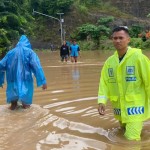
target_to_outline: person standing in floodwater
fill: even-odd
[[[36,78],[36,82],[38,87],[41,86],[43,90],[47,89],[47,85],[45,76],[39,59],[35,52],[31,49],[31,45],[28,39],[25,35],[22,35],[19,41],[16,46],[16,47],[9,51],[6,55],[0,62],[0,78],[4,80],[4,71],[6,72],[7,88],[6,92],[7,98],[7,103],[11,103],[10,110],[15,110],[16,109],[18,105],[18,101],[21,101],[23,109],[29,108],[32,103],[33,91],[33,80],[32,75],[33,73]],[[4,82],[5,81],[1,80],[0,79],[0,85],[1,87]]]
[[[66,41],[64,41],[62,47],[61,45],[60,51],[61,61],[64,62],[64,60],[67,62],[69,55],[69,48],[66,43]]]
[[[109,99],[112,105],[113,110],[115,118],[120,122],[121,127],[125,128],[124,136],[129,140],[137,140],[137,141],[141,139],[141,133],[143,125],[143,121],[144,121],[150,118],[150,62],[148,58],[143,54],[141,50],[136,48],[132,48],[128,46],[130,39],[129,32],[127,27],[121,26],[122,27],[117,27],[113,30],[112,37],[113,42],[115,49],[116,47],[116,52],[106,60],[101,72],[101,76],[99,85],[98,100],[99,105],[98,110],[100,115],[104,115],[106,107],[107,100]]]
[[[76,64],[77,60],[77,59],[80,54],[80,49],[78,44],[77,44],[75,40],[73,40],[73,44],[70,46],[70,50],[71,62],[75,62]]]

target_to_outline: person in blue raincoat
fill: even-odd
[[[37,87],[42,86],[42,89],[47,89],[47,85],[45,76],[39,59],[36,53],[32,50],[31,45],[28,39],[24,34],[20,38],[19,42],[17,43],[16,47],[9,51],[5,56],[0,62],[0,85],[1,87],[4,82],[4,72],[6,72],[7,90],[6,88],[7,103],[11,103],[10,109],[12,110],[16,109],[18,105],[17,101],[21,101],[23,109],[29,108],[32,103],[33,93],[34,88],[33,83],[33,79],[32,75],[33,73],[36,78]]]

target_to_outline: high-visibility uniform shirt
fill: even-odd
[[[115,118],[124,123],[139,121],[143,121],[149,118],[150,116],[150,63],[148,58],[143,54],[142,53],[140,49],[139,49],[128,47],[127,53],[126,54],[120,63],[119,64],[119,60],[118,53],[116,52],[111,56],[107,59],[102,69],[99,87],[98,98],[98,103],[101,103],[106,104],[106,103],[108,99],[111,101],[114,113]]]

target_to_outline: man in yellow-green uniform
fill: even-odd
[[[117,27],[113,30],[112,37],[113,42],[115,49],[116,47],[116,52],[106,60],[101,72],[101,76],[99,85],[98,100],[99,105],[98,110],[100,115],[105,115],[105,108],[108,98],[112,105],[115,118],[122,124],[120,125],[125,127],[125,131],[124,135],[127,139],[132,140],[141,140],[141,134],[143,123],[143,121],[147,120],[150,116],[150,63],[148,58],[144,55],[140,49],[132,48],[128,46],[130,39],[129,35],[128,28],[124,26],[119,26],[121,27]]]

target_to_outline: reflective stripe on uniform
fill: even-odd
[[[106,96],[98,96],[98,99],[107,99]]]
[[[128,115],[133,115],[144,114],[144,107],[142,106],[140,107],[133,107],[127,108]]]

